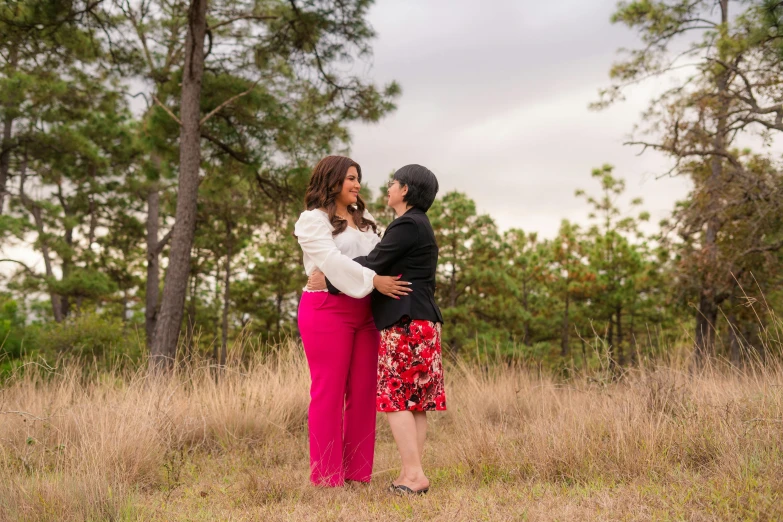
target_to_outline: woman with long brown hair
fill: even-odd
[[[357,266],[370,268],[381,274],[400,274],[412,284],[412,291],[401,299],[392,299],[374,292],[372,299],[372,311],[377,329],[381,331],[376,398],[377,411],[385,412],[399,451],[402,465],[399,475],[390,485],[390,491],[400,494],[425,494],[429,489],[429,480],[423,470],[422,463],[427,430],[427,412],[446,410],[446,399],[441,352],[441,332],[443,318],[434,296],[438,257],[438,247],[433,229],[426,213],[434,202],[439,186],[436,176],[425,167],[411,163],[397,170],[389,183],[387,205],[394,210],[397,217],[387,228],[382,239],[369,254],[355,258]],[[342,289],[339,282],[324,279],[324,274],[315,272],[309,277],[308,288],[312,290],[327,288],[330,293],[339,294]]]
[[[310,403],[308,415],[311,481],[318,486],[342,486],[345,480],[369,482],[372,470],[375,438],[375,402],[376,374],[380,337],[373,320],[369,295],[373,289],[393,298],[408,294],[408,285],[397,277],[382,276],[353,262],[352,258],[368,254],[379,241],[376,225],[359,194],[361,186],[361,167],[348,157],[329,156],[320,161],[313,171],[305,197],[306,208],[295,225],[295,234],[302,249],[305,272],[309,276],[318,269],[341,287],[343,294],[333,295],[325,291],[303,291],[298,312],[298,324],[311,375]]]

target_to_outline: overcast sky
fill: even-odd
[[[378,35],[373,45],[374,57],[367,74],[380,84],[396,79],[404,89],[396,112],[374,125],[353,124],[351,156],[361,164],[365,180],[375,192],[392,170],[408,163],[422,163],[438,176],[442,191],[461,190],[475,200],[481,213],[489,213],[502,229],[518,227],[552,237],[563,218],[585,222],[588,206],[573,195],[577,187],[596,193],[598,185],[589,175],[592,169],[608,162],[616,166],[615,173],[627,179],[628,199],[641,195],[655,222],[669,214],[675,201],[687,195],[687,179],[657,177],[668,170],[669,161],[653,152],[638,156],[638,149],[622,145],[657,86],[645,85],[632,92],[627,101],[602,112],[588,111],[588,104],[597,99],[598,88],[608,86],[608,72],[619,48],[639,45],[631,30],[608,22],[617,0],[561,0],[554,2],[499,0],[480,2],[473,0],[377,0],[369,18]]]
[[[380,84],[396,79],[404,89],[396,111],[376,125],[353,124],[352,157],[362,165],[365,182],[376,192],[392,170],[409,163],[421,163],[435,172],[441,184],[441,194],[454,189],[465,192],[477,202],[479,212],[489,213],[503,230],[516,226],[552,238],[563,218],[586,223],[587,205],[573,196],[577,187],[596,193],[598,184],[589,176],[592,169],[608,162],[616,166],[615,173],[627,179],[628,199],[641,195],[653,218],[649,230],[670,213],[675,201],[685,196],[689,187],[686,178],[655,178],[668,170],[668,160],[651,152],[637,157],[638,149],[621,145],[657,88],[648,84],[631,93],[627,101],[602,112],[588,111],[588,104],[597,99],[598,88],[608,85],[608,72],[619,47],[635,47],[639,42],[629,29],[608,22],[617,0],[559,0],[555,3],[530,0],[376,0],[369,18],[377,33],[371,66],[362,72]],[[24,247],[3,249],[6,256],[32,261],[39,257]]]

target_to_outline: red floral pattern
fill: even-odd
[[[379,412],[445,410],[446,406],[441,351],[441,324],[420,320],[413,320],[407,323],[401,322],[381,331],[381,341],[379,353],[376,405]]]

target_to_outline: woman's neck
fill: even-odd
[[[348,209],[348,205],[340,203],[341,202],[335,202],[335,206],[336,206],[335,210],[337,215],[344,216],[348,214],[349,213]]]
[[[406,205],[405,203],[401,203],[400,205],[393,207],[392,207],[397,217],[400,217],[413,207],[411,206]]]

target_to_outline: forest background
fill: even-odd
[[[431,166],[445,187],[429,213],[440,249],[436,299],[443,310],[448,411],[430,415],[424,465],[433,487],[424,498],[399,498],[386,491],[400,464],[389,426],[379,417],[372,483],[328,490],[308,485],[307,420],[309,375],[296,328],[296,310],[305,279],[294,229],[311,169],[324,154],[345,154],[403,109],[405,86],[372,78],[371,0],[6,0],[0,4],[0,504],[0,520],[780,520],[783,494],[783,372],[781,363],[783,228],[783,173],[778,139],[783,127],[783,2],[775,0],[634,0],[617,3],[610,20],[629,35],[591,109],[628,111],[625,99],[654,91],[627,139],[630,150],[664,159],[654,176],[678,178],[689,190],[663,218],[625,190],[638,184],[608,158],[580,167],[581,189],[552,206],[569,219],[524,230],[507,226],[509,212],[478,212],[491,180],[503,157],[457,142],[453,162],[483,165],[467,178],[412,157],[380,140],[379,153],[354,158],[365,167],[364,198],[383,229],[393,218],[378,187],[393,168],[416,160]],[[551,105],[543,106],[529,128],[544,120],[558,130],[557,155],[580,156],[592,138],[549,120]],[[573,64],[556,62],[551,77],[491,86],[503,91],[581,81]],[[542,203],[564,193],[547,170],[518,174]],[[530,23],[564,3],[516,2]],[[397,0],[383,11],[411,34],[415,26]],[[509,139],[498,124],[480,127],[484,145]],[[409,141],[420,152],[443,138],[416,130]],[[522,196],[519,179],[507,178],[503,198]],[[443,125],[481,107],[466,104]],[[546,40],[569,43],[565,29]],[[519,143],[518,158],[536,144]],[[466,59],[486,50],[465,48]],[[537,48],[519,54],[538,59]]]
[[[296,309],[305,278],[292,226],[302,208],[303,192],[314,162],[328,153],[349,153],[349,123],[376,122],[394,110],[402,89],[394,82],[379,86],[365,76],[347,73],[344,64],[369,59],[373,32],[366,19],[371,2],[186,2],[6,1],[1,10],[0,118],[4,127],[0,160],[0,235],[4,249],[33,251],[43,263],[3,257],[0,366],[6,375],[29,358],[74,356],[141,364],[168,366],[175,358],[208,357],[223,365],[237,340],[256,339],[258,347],[296,334]],[[599,110],[619,101],[630,88],[644,80],[671,79],[674,71],[688,72],[651,101],[631,139],[642,150],[655,149],[671,159],[670,175],[688,177],[692,189],[665,220],[651,227],[642,199],[623,199],[626,180],[609,165],[585,166],[584,188],[574,195],[590,205],[582,225],[563,219],[555,237],[543,238],[534,230],[500,229],[490,215],[478,213],[469,189],[443,192],[429,213],[440,247],[437,298],[448,324],[443,338],[447,352],[472,357],[489,350],[505,360],[523,360],[561,372],[590,367],[626,368],[679,346],[692,346],[694,365],[716,356],[737,365],[778,356],[781,348],[768,329],[780,304],[783,180],[774,141],[783,127],[780,25],[783,8],[775,2],[642,2],[619,3],[612,20],[637,32],[639,48],[621,53],[593,107]],[[393,218],[383,203],[383,189],[364,186],[364,197],[382,227]],[[145,110],[131,110],[142,99]]]

